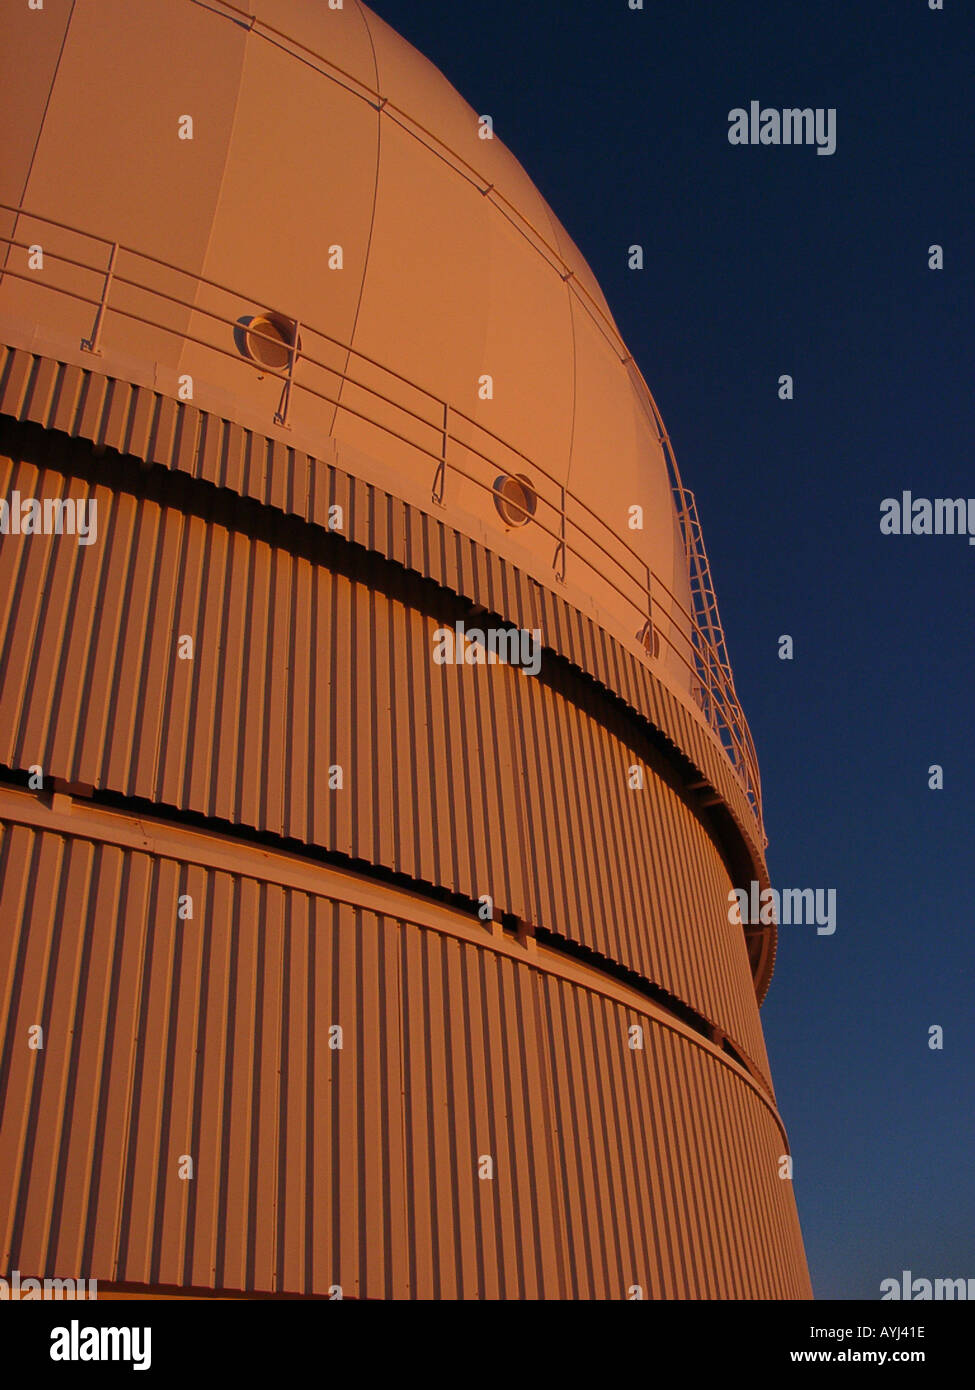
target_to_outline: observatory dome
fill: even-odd
[[[44,10],[8,18],[34,56],[7,73],[8,100],[25,115],[3,153],[0,194],[7,233],[48,253],[43,274],[2,284],[0,312],[63,347],[92,339],[92,316],[110,274],[109,311],[97,344],[104,372],[145,379],[172,396],[189,377],[194,404],[318,452],[328,437],[359,451],[355,471],[485,542],[564,595],[630,647],[650,650],[657,670],[696,714],[701,701],[692,648],[688,566],[657,415],[590,268],[516,159],[431,63],[357,0],[333,10],[324,0],[142,0],[49,0]],[[47,286],[80,294],[70,307]],[[289,374],[290,336],[300,351]]]
[[[808,1297],[810,1289],[759,1012],[775,959],[775,924],[735,919],[728,905],[768,883],[755,752],[736,696],[693,497],[682,485],[659,413],[584,259],[500,137],[503,132],[357,0],[50,0],[0,10],[7,133],[0,143],[0,810],[1,997],[6,1003],[0,1154],[12,1194],[0,1240],[19,1271],[98,1279],[100,1297],[631,1298]],[[461,660],[438,657],[458,625],[481,634]],[[488,632],[509,642],[506,658],[484,661]]]

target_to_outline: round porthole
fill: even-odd
[[[659,633],[648,620],[636,635],[648,656],[655,658],[660,655],[660,640]]]
[[[268,311],[238,322],[239,332],[235,334],[239,349],[256,364],[269,370],[278,371],[286,369],[289,364],[295,327],[294,321],[282,315]]]
[[[528,478],[523,475],[514,475],[502,474],[497,477],[493,485],[495,506],[506,526],[513,527],[524,525],[534,515],[537,503],[537,496]]]

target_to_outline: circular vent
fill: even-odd
[[[245,355],[260,366],[277,371],[285,369],[289,364],[295,329],[294,321],[274,312],[264,312],[251,317],[243,326],[243,331],[238,341]]]
[[[534,515],[537,503],[537,496],[529,479],[523,475],[512,475],[502,474],[494,481],[494,501],[497,511],[507,526],[514,527],[523,525]]]

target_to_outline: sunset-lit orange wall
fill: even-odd
[[[100,1291],[387,1298],[794,1298],[811,1292],[758,1011],[772,972],[776,932],[729,922],[729,890],[767,879],[757,762],[730,673],[695,515],[657,411],[587,265],[522,169],[436,70],[360,3],[335,11],[313,1],[49,0],[43,11],[6,10],[0,23],[11,86],[0,181],[0,498],[68,498],[96,503],[97,536],[0,534],[0,1189],[0,1272],[98,1279]],[[459,623],[540,633],[541,669],[435,662],[436,632]],[[532,499],[528,519],[501,504],[510,495]]]

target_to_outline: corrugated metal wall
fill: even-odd
[[[97,496],[100,539],[86,548],[70,537],[0,538],[0,765],[43,768],[47,784],[110,792],[118,809],[0,787],[0,1173],[9,1189],[1,1257],[11,1268],[144,1286],[379,1297],[625,1297],[634,1284],[648,1297],[790,1297],[810,1294],[791,1186],[778,1175],[787,1144],[776,1114],[745,939],[726,919],[734,839],[721,836],[685,764],[584,672],[646,715],[721,787],[733,776],[667,690],[586,618],[478,546],[332,467],[287,451],[176,411],[169,473],[7,425],[0,496]],[[470,614],[470,597],[526,626],[542,626],[549,653],[539,680],[500,666],[436,666],[433,630]],[[0,365],[0,403],[19,393],[25,413],[72,411],[70,379],[9,354]],[[131,431],[146,393],[95,400],[102,387],[82,373],[84,432]],[[504,912],[595,953],[587,960],[479,922],[472,905],[484,893]],[[321,849],[407,878],[395,887],[315,861]],[[345,488],[350,533],[331,538],[322,529],[324,500]],[[614,977],[618,965],[668,992],[674,1009]],[[469,912],[410,891],[407,880],[472,900]],[[755,854],[735,783],[727,804]],[[31,1023],[45,1026],[44,1052],[26,1046]],[[194,919],[177,919],[178,895],[193,895]],[[645,1027],[644,1051],[626,1046],[633,1022]],[[193,660],[177,659],[180,635],[194,637]],[[179,1180],[181,1154],[194,1157],[194,1181]],[[329,1048],[330,1024],[345,1029],[343,1050]],[[207,486],[222,473],[245,497]],[[644,769],[643,791],[627,786],[632,764]],[[327,768],[339,764],[345,785],[329,789]],[[494,1177],[478,1178],[479,1156],[492,1157]],[[747,1066],[720,1050],[724,1034]]]
[[[711,837],[658,751],[587,683],[562,666],[535,680],[508,666],[442,667],[432,661],[434,630],[463,612],[418,577],[388,566],[379,571],[361,552],[327,553],[327,540],[237,500],[226,505],[223,521],[192,513],[184,481],[162,478],[162,502],[98,484],[98,544],[80,547],[70,536],[0,542],[0,762],[18,770],[40,764],[47,776],[160,803],[336,851],[474,899],[490,894],[498,909],[566,937],[646,977],[701,1012],[768,1076],[767,1062],[743,934],[726,919],[731,878]],[[33,496],[84,495],[87,483],[2,456],[0,493]],[[103,476],[139,488],[148,484],[119,460]],[[194,660],[177,659],[178,637],[193,636]],[[344,789],[329,790],[327,768],[342,766]],[[644,790],[629,789],[628,768],[644,769]],[[334,563],[349,559],[347,574],[316,560],[318,552]],[[221,501],[208,493],[204,511]]]
[[[543,582],[403,498],[411,491],[408,480],[399,480],[400,496],[367,483],[371,460],[327,438],[316,440],[317,458],[276,438],[139,385],[18,348],[0,345],[0,412],[13,420],[36,423],[48,431],[46,446],[63,454],[61,432],[237,493],[278,511],[326,527],[330,503],[342,505],[346,538],[526,628],[541,627],[546,645],[624,700],[667,738],[677,758],[689,761],[721,797],[751,853],[757,876],[767,884],[760,825],[718,741],[649,668],[589,617],[553,591],[551,575]]]
[[[520,945],[456,911],[301,860],[76,804],[49,811],[27,792],[0,792],[0,1028],[2,1036],[0,1171],[9,1176],[0,1259],[11,1269],[143,1283],[306,1293],[340,1285],[347,1297],[624,1297],[638,1284],[646,1297],[796,1297],[810,1294],[790,1183],[777,1177],[785,1141],[771,1102],[743,1069],[622,984],[552,951]],[[44,1051],[28,1050],[28,1027],[44,1025]],[[177,898],[192,894],[194,919],[177,920]],[[626,1045],[634,1022],[646,1029],[642,1052]],[[193,1181],[177,1176],[183,1154],[194,1157]],[[328,1047],[333,1023],[344,1028],[343,1049]],[[493,1178],[477,1176],[482,1155],[493,1158]]]

